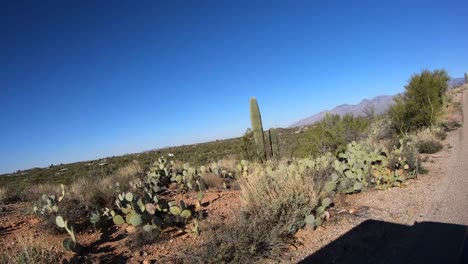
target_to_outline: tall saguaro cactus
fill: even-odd
[[[468,84],[468,73],[466,73],[464,74],[465,80],[465,84]]]
[[[250,98],[250,112],[251,122],[253,133],[255,143],[257,148],[257,152],[258,156],[262,159],[266,159],[265,144],[264,134],[263,129],[260,111],[259,108],[257,101],[255,97],[251,97],[253,98]]]
[[[279,155],[278,137],[277,132],[275,128],[271,128],[269,129],[270,143],[272,156],[273,158],[277,158]]]

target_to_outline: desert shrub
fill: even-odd
[[[115,178],[122,181],[126,180],[130,180],[133,179],[139,175],[144,171],[138,161],[135,160],[133,161],[127,165],[117,170],[115,174]]]
[[[432,130],[428,128],[413,134],[409,134],[409,138],[414,144],[418,149],[420,153],[426,153],[430,154],[435,153],[441,150],[443,147],[437,135],[439,135],[439,137],[443,136],[443,130],[441,133],[439,129],[436,129]]]
[[[240,178],[241,198],[244,204],[244,209],[248,212],[252,212],[256,214],[265,214],[273,221],[284,227],[286,232],[294,231],[298,229],[301,222],[316,206],[318,189],[315,184],[312,171],[311,169],[304,173],[295,173],[288,170],[286,166],[282,166],[274,171],[260,171],[251,173],[246,177]]]
[[[283,251],[288,248],[287,238],[281,236],[282,231],[278,230],[279,226],[266,215],[262,214],[254,214],[238,213],[232,223],[226,224],[222,220],[203,226],[201,230],[207,230],[201,235],[207,238],[207,242],[196,248],[190,248],[184,252],[183,258],[185,263],[252,263],[264,257],[273,258],[277,256]]]
[[[37,184],[30,187],[27,193],[26,191],[25,194],[24,199],[27,201],[35,201],[42,197],[43,194],[52,194],[56,193],[60,191],[60,186],[55,184]]]
[[[141,166],[138,162],[134,161],[117,170],[114,174],[105,177],[89,178],[80,178],[70,186],[68,193],[70,198],[79,203],[80,206],[83,206],[89,210],[97,208],[111,207],[117,193],[130,190],[130,182],[143,173]]]
[[[338,115],[327,114],[320,122],[318,122],[305,132],[309,135],[309,140],[308,144],[310,149],[308,155],[319,156],[328,152],[337,153],[344,150],[349,142],[361,140],[366,137],[368,132],[368,129],[371,123],[370,119],[363,117],[355,117],[352,115],[348,114],[342,117]]]
[[[223,188],[223,185],[225,181],[220,177],[214,173],[210,172],[207,173],[201,176],[205,184],[210,188]]]
[[[58,234],[65,233],[64,229],[57,226],[56,221],[56,216],[61,215],[64,219],[68,219],[72,222],[77,223],[75,226],[75,231],[80,231],[92,226],[88,220],[87,222],[89,211],[79,200],[67,198],[62,200],[58,205],[58,209],[56,212],[48,211],[42,214],[37,214],[41,219],[40,225],[41,229],[42,229],[53,234]]]
[[[424,153],[431,154],[438,152],[441,150],[442,150],[443,146],[440,142],[436,141],[423,141],[418,144],[418,148],[420,152],[420,153]]]
[[[453,131],[461,127],[461,123],[458,119],[453,117],[450,117],[442,121],[442,126],[445,130],[446,131]]]
[[[437,129],[433,131],[434,135],[437,139],[442,141],[446,139],[447,137],[447,132],[444,130],[440,128]]]
[[[392,128],[392,124],[391,120],[387,117],[374,121],[370,126],[369,129],[369,139],[375,142],[379,142],[380,141],[394,138],[395,136],[394,130]]]
[[[70,186],[69,194],[70,198],[78,202],[82,206],[83,206],[89,210],[93,208],[101,208],[111,205],[114,198],[116,191],[111,187],[107,183],[107,179],[111,177],[107,177],[102,179],[87,179],[83,178],[79,180]]]
[[[253,136],[253,133],[249,127],[240,140],[240,142],[239,146],[242,159],[251,161],[260,159],[257,153],[256,147]]]
[[[24,197],[25,194],[20,191],[17,189],[10,186],[5,186],[0,188],[0,204],[8,204],[15,203],[21,201],[26,201],[26,199]]]
[[[317,206],[319,189],[314,178],[323,178],[322,175],[317,175],[317,171],[309,168],[299,172],[299,161],[293,164],[283,161],[278,164],[270,161],[265,164],[249,164],[249,174],[240,178],[242,209],[236,214],[233,222],[226,223],[221,221],[209,224],[201,229],[207,231],[201,234],[208,239],[202,246],[185,252],[190,262],[197,263],[243,263],[255,261],[265,257],[274,258],[288,247],[288,242],[296,231],[304,225],[304,220]]]
[[[395,99],[395,104],[390,108],[389,113],[395,130],[402,134],[408,133],[408,132],[435,125],[443,110],[444,98],[448,86],[447,82],[450,78],[445,70],[435,70],[432,72],[424,69],[420,74],[416,74],[412,76],[409,82],[405,87],[405,92]]]
[[[13,248],[7,247],[2,249],[2,252],[0,252],[0,263],[19,264],[41,264],[60,263],[62,260],[62,255],[58,251],[42,246],[37,242],[32,242],[28,241],[24,238],[19,238],[18,245],[20,245],[20,248]]]

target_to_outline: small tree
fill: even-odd
[[[444,97],[448,87],[449,76],[445,70],[437,70],[431,71],[427,70],[423,70],[420,74],[416,74],[412,76],[409,82],[405,87],[405,92],[395,99],[395,105],[391,107],[389,112],[395,129],[401,133],[405,133],[414,130],[435,125],[435,124],[443,109]]]

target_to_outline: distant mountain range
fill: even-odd
[[[380,114],[384,112],[394,103],[394,96],[382,95],[370,99],[366,99],[362,100],[359,104],[354,105],[346,104],[340,105],[330,110],[323,111],[294,123],[289,127],[298,127],[310,125],[323,119],[327,113],[333,114],[337,114],[341,116],[348,114],[352,114],[355,116],[365,116],[365,109],[373,108],[375,114]]]
[[[333,114],[337,114],[341,116],[348,114],[352,114],[355,116],[365,116],[365,109],[369,109],[373,108],[375,114],[380,114],[385,112],[394,102],[394,98],[398,95],[381,95],[375,97],[371,99],[364,99],[359,103],[355,105],[346,104],[340,105],[330,110],[325,110],[306,118],[293,123],[290,127],[298,127],[310,125],[323,119],[327,113]],[[453,78],[448,83],[449,90],[455,88],[464,84],[464,78]]]
[[[465,81],[463,77],[461,78],[455,78],[451,79],[448,83],[449,89],[452,89],[460,86],[464,84],[464,80]]]

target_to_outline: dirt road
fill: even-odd
[[[454,148],[446,169],[446,173],[441,177],[439,185],[434,189],[434,194],[429,201],[432,207],[424,217],[424,219],[438,222],[468,225],[468,93],[466,90],[463,95],[463,125],[459,132],[458,139],[454,143]]]

